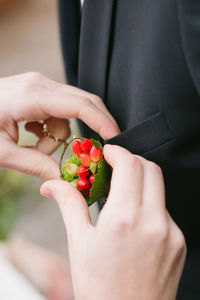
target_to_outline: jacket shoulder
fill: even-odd
[[[180,28],[181,39],[182,41],[182,46],[184,53],[189,72],[192,78],[198,92],[200,95],[200,1],[192,0],[176,0],[177,4],[177,10]]]

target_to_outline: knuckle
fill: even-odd
[[[92,96],[94,100],[94,102],[98,104],[103,103],[102,99],[98,96],[93,94]]]
[[[149,239],[153,245],[157,245],[166,244],[167,241],[169,237],[169,228],[166,222],[162,220],[155,220],[151,223],[153,224],[148,225],[148,228],[146,228],[147,239]]]
[[[81,97],[80,99],[79,108],[79,116],[77,117],[81,118],[86,117],[88,113],[88,111],[91,107],[92,109],[94,105],[89,98],[85,97]]]
[[[30,171],[31,172],[27,172],[31,175],[41,178],[45,179],[48,178],[48,170],[47,168],[48,164],[46,164],[44,160],[41,162],[42,161],[36,162],[31,166]]]
[[[110,224],[111,228],[111,229],[114,233],[118,235],[122,235],[124,233],[132,231],[132,227],[133,228],[135,224],[134,217],[123,214],[123,217],[120,213],[120,215],[116,216],[116,214],[114,218],[113,217],[113,222]]]
[[[37,72],[33,72],[35,71],[26,73],[26,77],[28,81],[32,82],[36,82],[40,81],[43,77],[43,75],[41,73]]]
[[[186,243],[185,238],[181,230],[177,227],[176,228],[173,232],[171,236],[172,236],[171,240],[171,244],[172,248],[173,248],[177,251],[182,253],[186,253]]]
[[[115,233],[120,235],[125,232],[129,231],[130,227],[130,225],[128,221],[126,220],[121,220],[117,222],[116,222],[114,226],[113,225],[113,230]]]
[[[127,158],[130,168],[131,167],[135,169],[141,169],[142,167],[142,165],[139,157],[135,155],[128,155]]]
[[[41,84],[41,83],[43,80],[43,75],[37,72],[28,72],[24,78],[24,82],[23,89],[30,91],[31,88],[31,90],[36,88],[37,86],[37,85]]]
[[[43,174],[42,170],[43,168],[40,163],[36,163],[35,165],[31,167],[30,171],[30,175],[32,175],[37,177],[41,177],[42,172]]]
[[[88,108],[92,106],[92,103],[90,99],[86,97],[83,97],[82,100],[83,104],[82,102],[83,106],[83,107]]]
[[[148,160],[147,165],[150,170],[155,172],[159,174],[162,174],[161,168],[155,163],[151,161],[149,161]]]
[[[158,178],[163,178],[163,174],[161,169],[156,163],[149,161],[148,160],[147,167],[148,169],[149,167],[149,171],[153,174],[152,175]]]
[[[131,175],[129,176],[137,176],[143,173],[143,166],[140,160],[140,158],[135,155],[133,155],[130,153],[126,153],[124,152],[118,159],[117,164],[119,168],[123,168],[123,170],[125,165],[128,173],[129,171]]]

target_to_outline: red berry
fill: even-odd
[[[87,190],[83,190],[82,193],[86,196],[88,196],[90,191],[88,188]]]
[[[78,157],[82,151],[81,150],[81,145],[80,141],[76,140],[75,140],[72,145],[72,149],[73,153],[77,155]]]
[[[95,179],[95,175],[97,174],[92,174],[89,179],[89,181],[91,184],[92,185]]]
[[[100,149],[96,146],[92,146],[90,153],[91,160],[94,162],[99,162],[102,156],[102,150]]]
[[[89,176],[89,171],[88,167],[81,165],[80,165],[77,170],[78,177],[79,176],[83,178],[85,178]]]
[[[85,153],[81,153],[79,159],[80,157],[80,160],[83,165],[84,166],[89,167],[90,165],[91,159],[89,154]]]
[[[81,148],[82,152],[89,153],[90,153],[90,151],[93,145],[91,141],[88,139],[84,139],[81,143]]]
[[[90,184],[87,178],[83,178],[79,177],[77,183],[77,188],[81,191],[89,190],[90,186]]]

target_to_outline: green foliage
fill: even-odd
[[[64,180],[69,181],[67,182],[72,182],[76,177],[77,179],[77,176],[73,176],[69,174],[67,169],[65,165],[63,165],[61,169]],[[81,164],[81,162],[79,158],[75,155],[71,155],[70,157],[66,159],[65,163],[72,163],[77,165],[78,166],[82,165]]]
[[[79,166],[81,165],[81,162],[79,158],[74,154],[75,155],[72,155],[64,162],[71,163],[75,164]]]
[[[25,192],[25,188],[28,178],[27,176],[18,172],[4,169],[5,170],[0,170],[0,240],[4,240],[8,237],[9,233],[13,227],[18,213],[19,203],[19,198],[20,200],[22,194]]]
[[[77,184],[78,178],[77,178],[75,179],[71,182],[72,185],[77,188]]]
[[[96,175],[95,174],[95,179],[92,186],[91,191],[91,193],[88,202],[88,206],[92,204],[96,201],[102,198],[106,198],[108,195],[109,190],[110,186],[111,172],[111,170],[109,166],[104,159],[103,159],[99,165],[98,166],[98,171]]]
[[[102,143],[101,145],[100,141],[92,139],[91,140],[93,145],[98,147],[98,148],[102,150],[103,148]]]
[[[98,169],[98,165],[96,163],[94,164],[95,163],[90,163],[90,167],[89,168],[93,175],[94,174],[96,173]]]
[[[97,164],[91,163],[89,168],[92,174],[96,174],[95,177],[92,187],[90,191],[90,196],[86,196],[82,193],[89,207],[91,205],[98,200],[103,199],[105,199],[108,195],[109,190],[110,186],[111,173],[111,169],[104,159],[102,159],[100,163]],[[63,179],[67,181],[72,183],[76,188],[77,185],[77,176],[72,176],[68,173],[66,168],[63,164],[62,169]],[[73,163],[78,165],[79,167],[81,164],[80,160],[76,155],[72,155],[65,161],[68,163]],[[92,142],[94,146],[96,146],[102,150],[103,148],[100,142],[93,139],[91,139]]]
[[[74,180],[74,176],[70,175],[67,170],[65,166],[63,164],[62,169],[62,173],[64,180],[69,181],[67,182],[72,182]]]

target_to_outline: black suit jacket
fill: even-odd
[[[200,132],[200,0],[85,0],[80,22],[80,3],[76,0],[59,0],[62,42],[68,82],[79,87],[102,97],[110,111],[117,121],[122,133],[107,142],[124,146],[132,152],[143,156],[159,164],[163,171],[166,185],[167,207],[171,215],[184,232],[188,248],[188,256],[177,299],[200,300]],[[82,123],[83,135],[88,137],[95,134]]]

